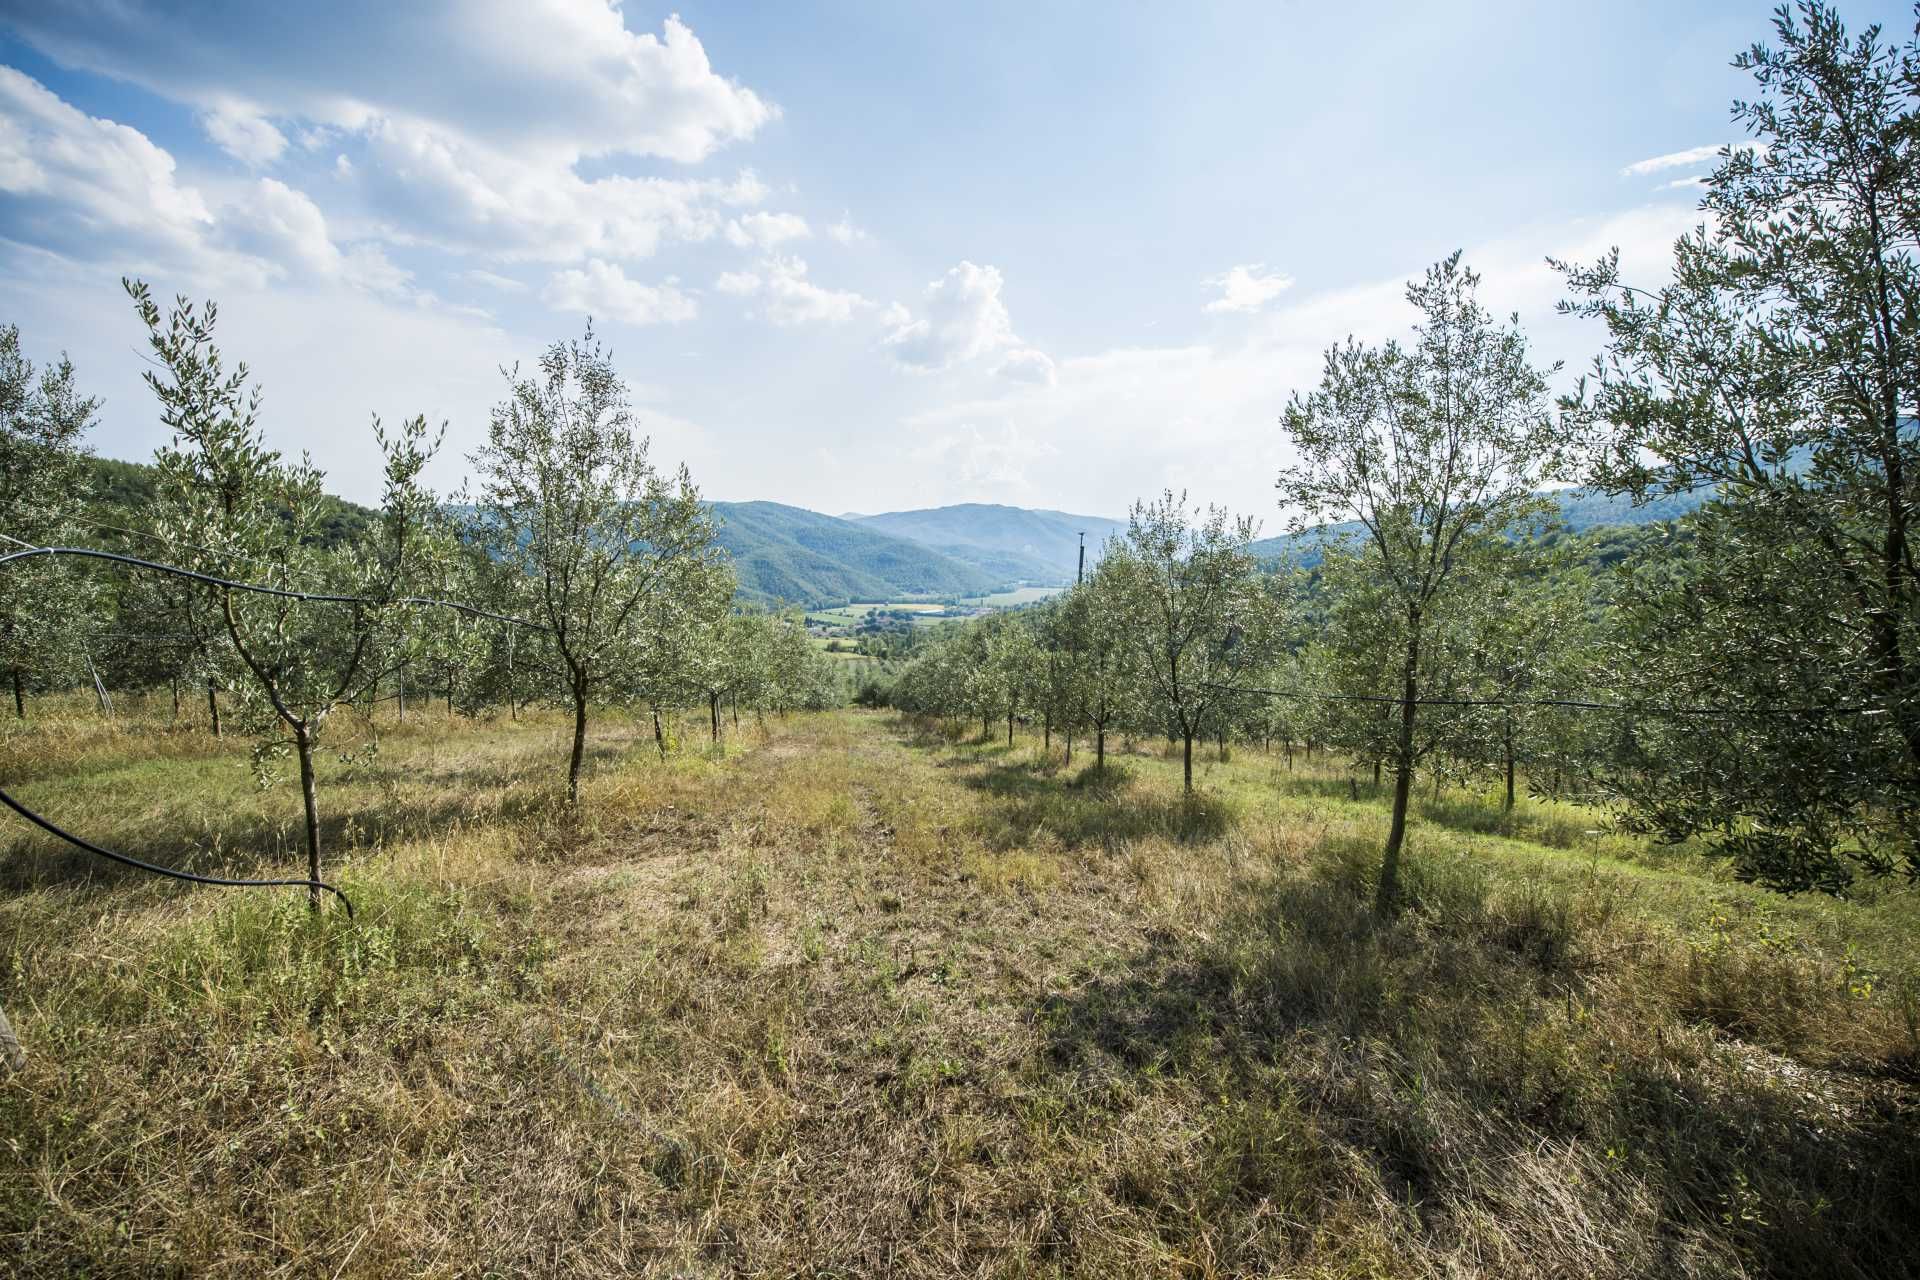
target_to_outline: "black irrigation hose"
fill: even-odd
[[[384,602],[353,595],[305,592],[236,581],[118,553],[85,548],[63,547],[33,547],[0,556],[0,565],[37,556],[73,556],[103,560],[174,575],[218,587],[306,602],[374,605],[380,603],[448,608],[466,615],[542,631],[551,631],[546,625],[509,615],[495,613],[458,602],[426,597],[400,597]]]
[[[21,803],[4,790],[0,790],[0,802],[36,826],[86,852],[157,875],[194,883],[227,887],[303,887],[326,890],[340,899],[350,920],[354,917],[353,903],[342,890],[323,881],[304,879],[240,879],[208,876],[153,864],[97,845],[65,830]]]
[[[355,908],[341,889],[318,879],[242,879],[207,876],[156,865],[93,843],[67,831],[0,789],[0,803],[50,834],[87,853],[158,875],[188,882],[225,887],[306,887],[313,891],[324,890],[338,897],[352,920]],[[354,604],[380,603],[359,596],[302,592],[230,580],[119,553],[72,547],[30,547],[0,556],[0,567],[36,556],[72,556],[106,561],[164,573],[222,588],[307,602]],[[551,629],[516,617],[494,613],[456,602],[423,597],[404,597],[387,603],[447,608],[470,616],[541,630]]]

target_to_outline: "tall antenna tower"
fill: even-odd
[[[1085,531],[1079,531],[1079,563],[1076,584],[1084,583],[1085,553]]]

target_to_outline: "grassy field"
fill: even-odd
[[[985,596],[966,598],[962,603],[973,606],[1006,607],[1035,603],[1048,599],[1065,591],[1066,587],[1018,587]]]
[[[1890,1276],[1920,1273],[1920,1147],[1915,1136],[1920,903],[1902,893],[1861,902],[1781,898],[1602,828],[1586,810],[1526,803],[1514,817],[1459,792],[1424,805],[1411,838],[1406,910],[1379,926],[1366,909],[1384,807],[1340,768],[1248,753],[1203,761],[1194,802],[1156,742],[1114,752],[1103,776],[1023,738],[1014,749],[851,710],[743,726],[717,751],[690,720],[680,751],[661,763],[647,723],[597,722],[580,816],[557,806],[565,733],[552,717],[472,724],[429,712],[383,728],[377,758],[328,762],[321,795],[339,876],[360,912],[309,917],[302,892],[193,889],[88,864],[15,824],[0,855],[0,996],[32,1055],[26,1072],[0,1083],[0,1257],[32,1276],[726,1275]],[[242,743],[131,716],[112,726],[76,713],[0,733],[0,783],[85,833],[151,856],[240,872],[295,873],[295,791],[253,787]]]
[[[836,642],[844,646],[855,642],[850,640],[815,636],[810,638],[813,647],[830,659],[862,668],[872,667],[877,668],[882,664],[882,660],[871,655],[855,652],[843,647],[837,651],[828,647]]]
[[[875,611],[898,611],[916,614],[941,615],[946,606],[923,601],[855,602],[834,608],[808,610],[806,616],[810,619],[832,625],[848,627],[856,626]]]

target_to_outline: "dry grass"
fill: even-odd
[[[726,751],[654,756],[650,724],[605,723],[580,819],[553,805],[563,747],[555,721],[386,725],[376,765],[333,768],[322,797],[360,919],[308,918],[302,896],[192,890],[95,871],[19,834],[0,861],[0,994],[33,1055],[27,1072],[0,1087],[0,1250],[32,1275],[936,1275],[1913,1275],[1920,1164],[1915,1142],[1915,903],[1786,900],[1609,834],[1572,806],[1528,806],[1512,818],[1458,793],[1429,806],[1411,844],[1409,909],[1382,928],[1365,911],[1382,810],[1323,763],[1294,773],[1254,751],[1202,765],[1203,797],[1189,804],[1156,746],[1114,750],[1105,776],[1049,757],[850,711],[746,728]],[[236,745],[137,721],[111,730],[78,712],[0,739],[0,777],[88,833],[170,857],[247,870],[293,864],[291,790],[253,791]]]

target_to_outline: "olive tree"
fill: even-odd
[[[1183,741],[1183,790],[1192,793],[1192,741],[1233,697],[1233,682],[1259,663],[1260,647],[1255,641],[1261,619],[1253,577],[1254,561],[1247,548],[1255,533],[1251,519],[1232,520],[1223,508],[1190,509],[1186,495],[1168,491],[1156,500],[1133,505],[1126,534],[1112,542],[1096,576],[1109,575],[1102,589],[1114,592],[1122,633],[1133,647],[1147,698],[1165,725]]]
[[[1501,325],[1476,299],[1479,278],[1454,253],[1408,287],[1407,298],[1421,315],[1412,344],[1363,345],[1351,339],[1328,350],[1319,388],[1292,396],[1281,422],[1300,460],[1279,474],[1282,505],[1293,509],[1295,530],[1326,521],[1358,520],[1377,565],[1385,607],[1397,629],[1393,681],[1397,687],[1398,717],[1390,757],[1396,775],[1392,815],[1378,888],[1377,909],[1387,911],[1395,900],[1410,790],[1418,757],[1417,732],[1422,700],[1423,646],[1467,597],[1458,570],[1475,543],[1497,538],[1546,504],[1537,488],[1564,473],[1569,455],[1565,430],[1547,400],[1547,374],[1533,365],[1516,316]]]
[[[410,617],[402,598],[415,586],[430,551],[424,530],[435,502],[419,478],[438,442],[420,416],[390,434],[374,419],[374,438],[384,457],[385,487],[379,520],[366,540],[337,552],[318,548],[317,533],[329,510],[321,472],[305,458],[290,463],[268,447],[257,423],[260,394],[242,363],[229,373],[213,336],[218,311],[179,300],[164,316],[144,283],[129,281],[125,286],[146,329],[155,367],[144,375],[171,439],[156,452],[159,498],[153,521],[176,566],[215,578],[269,588],[270,594],[219,584],[198,583],[190,608],[197,619],[211,620],[229,658],[217,667],[236,674],[234,689],[242,722],[258,735],[254,766],[264,782],[274,776],[273,762],[289,747],[298,761],[310,880],[320,880],[322,850],[314,754],[330,713],[380,677],[373,659]],[[317,911],[320,889],[309,890]],[[337,597],[315,602],[302,595]]]
[[[491,413],[486,444],[470,457],[480,489],[473,504],[471,535],[503,567],[510,601],[545,627],[530,636],[550,691],[571,707],[574,729],[566,779],[568,802],[577,802],[590,705],[619,687],[642,657],[635,649],[648,630],[635,625],[650,614],[671,634],[675,614],[694,603],[719,557],[716,525],[684,466],[670,476],[655,469],[648,456],[648,440],[636,436],[625,385],[589,326],[585,338],[549,346],[533,374],[505,369],[510,394]]]
[[[0,553],[21,549],[15,544],[52,545],[71,542],[87,495],[84,438],[96,418],[97,402],[78,393],[72,363],[65,358],[38,370],[22,351],[17,326],[0,326],[0,533],[12,540],[0,547]],[[91,581],[50,560],[33,560],[11,566],[0,579],[0,662],[8,669],[16,716],[26,716],[25,688],[30,672],[44,679],[76,674],[93,598]]]
[[[1509,813],[1516,807],[1516,770],[1557,756],[1577,727],[1569,724],[1570,713],[1552,703],[1589,694],[1590,660],[1596,646],[1589,616],[1592,588],[1586,573],[1537,540],[1528,537],[1499,544],[1474,616],[1467,624],[1468,686],[1485,706],[1475,707],[1464,731],[1453,745],[1456,757],[1469,767],[1496,775],[1504,784],[1503,808]]]
[[[1040,707],[1044,699],[1046,667],[1039,636],[1022,613],[1010,613],[984,620],[980,625],[986,636],[986,665],[981,672],[984,687],[991,686],[992,694],[982,693],[982,697],[997,697],[1006,719],[1008,747],[1013,747],[1016,718]]]
[[[1920,149],[1920,35],[1885,42],[1876,26],[1851,35],[1829,5],[1806,2],[1776,15],[1773,45],[1756,44],[1734,62],[1752,75],[1759,95],[1732,110],[1753,141],[1727,149],[1703,188],[1703,225],[1675,243],[1671,283],[1637,290],[1622,277],[1617,252],[1588,267],[1562,266],[1575,295],[1567,309],[1604,323],[1609,347],[1568,407],[1591,429],[1596,484],[1638,497],[1712,487],[1714,498],[1693,518],[1689,562],[1640,577],[1625,595],[1615,665],[1650,695],[1725,709],[1708,721],[1654,714],[1638,720],[1612,784],[1641,826],[1673,839],[1705,835],[1734,856],[1743,873],[1782,888],[1845,888],[1855,872],[1920,874],[1920,575],[1913,546],[1920,505]]]

